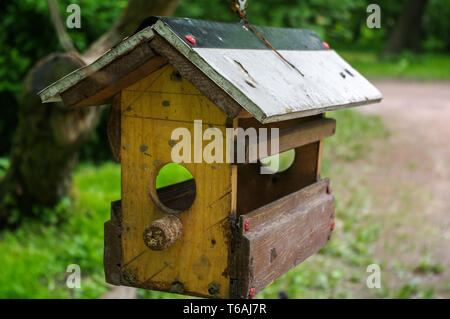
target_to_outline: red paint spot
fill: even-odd
[[[189,43],[190,41],[190,43],[195,45],[196,43],[196,39],[190,35],[186,35],[185,38]]]
[[[128,36],[125,37],[121,40],[124,41],[128,39],[130,37]]]
[[[328,43],[324,42],[322,42],[323,47],[327,48],[325,49],[330,49],[330,47]]]
[[[335,223],[336,222],[332,221],[331,226],[331,231],[333,231],[335,227]]]
[[[249,297],[250,299],[254,297],[255,295],[255,288],[250,288],[249,295]]]
[[[244,222],[244,229],[245,231],[249,231],[250,229],[250,223],[249,219],[245,219]]]
[[[331,187],[328,185],[326,190],[327,194],[331,194],[332,192]]]

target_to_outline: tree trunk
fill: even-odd
[[[422,35],[422,23],[425,10],[428,0],[409,0],[404,3],[402,11],[394,29],[389,38],[384,50],[383,55],[398,54],[407,49],[417,52],[420,51]]]
[[[0,228],[16,225],[25,217],[35,215],[37,207],[54,207],[63,197],[68,195],[71,188],[72,172],[77,160],[79,151],[97,125],[102,108],[96,107],[73,109],[69,109],[60,104],[42,104],[36,93],[42,89],[72,71],[94,60],[124,37],[133,33],[143,19],[150,15],[171,15],[175,9],[179,0],[129,0],[128,4],[122,13],[120,18],[114,26],[94,43],[83,55],[73,52],[52,54],[39,61],[29,72],[25,78],[19,103],[19,120],[10,157],[10,166],[4,177],[0,182]]]

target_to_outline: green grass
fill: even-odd
[[[414,271],[417,273],[425,274],[427,273],[436,274],[440,274],[444,272],[445,268],[442,264],[438,263],[433,263],[431,260],[430,256],[426,255],[424,256],[423,256],[419,263],[415,268]]]
[[[117,164],[106,163],[99,167],[81,166],[76,171],[74,181],[74,190],[76,198],[71,208],[66,208],[67,220],[60,225],[56,223],[49,223],[45,224],[28,221],[15,232],[6,231],[0,234],[1,267],[0,284],[0,298],[96,298],[107,289],[105,284],[102,266],[103,252],[103,223],[109,218],[110,210],[110,202],[120,198],[120,170]],[[81,274],[82,278],[81,289],[68,289],[65,284],[67,276],[66,269],[69,264],[78,264],[81,268]]]
[[[437,80],[450,80],[450,55],[425,53],[420,55],[416,55],[407,53],[391,58],[379,61],[376,53],[353,51],[339,51],[339,54],[350,64],[363,75],[372,78],[394,78],[420,80],[428,81]]]

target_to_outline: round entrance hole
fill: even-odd
[[[260,160],[261,164],[262,165],[269,169],[269,170],[272,174],[284,172],[290,168],[294,162],[296,153],[295,150],[296,149],[292,149],[287,151],[264,158]],[[277,166],[277,162],[279,162],[278,167]]]
[[[190,172],[182,165],[175,163],[168,163],[161,168],[156,176],[155,185],[158,206],[162,209],[169,213],[178,213],[189,209],[195,201],[196,193],[196,185],[195,180]]]

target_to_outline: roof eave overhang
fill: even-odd
[[[131,51],[142,43],[151,40],[155,34],[151,27],[148,27],[128,38],[109,50],[93,63],[76,70],[70,73],[44,89],[38,93],[43,103],[60,102],[62,101],[61,94],[70,88],[106,66],[119,57]]]

